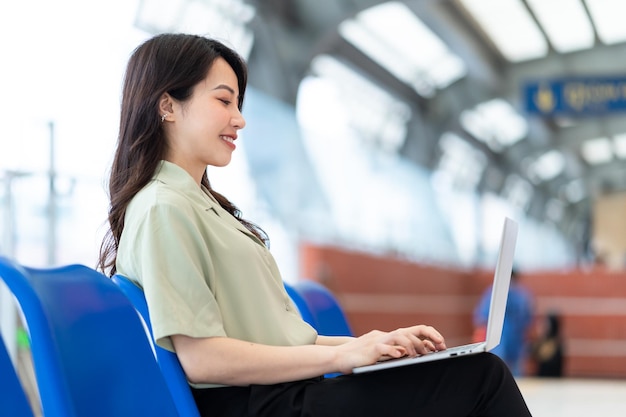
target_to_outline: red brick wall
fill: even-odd
[[[465,270],[426,265],[387,257],[376,256],[333,248],[304,244],[301,249],[301,277],[315,280],[324,284],[337,296],[355,333],[360,334],[374,328],[389,330],[403,326],[422,323],[433,325],[443,333],[449,344],[470,342],[472,332],[472,312],[482,292],[491,282],[493,271]],[[626,376],[626,273],[609,272],[601,268],[590,271],[546,272],[521,273],[520,280],[535,296],[537,318],[541,317],[551,310],[558,310],[562,315],[566,350],[565,373],[570,376]]]

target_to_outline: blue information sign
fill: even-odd
[[[626,112],[626,77],[587,77],[585,78],[570,78],[537,80],[526,82],[523,87],[526,112],[533,114],[553,116],[551,115],[584,116],[594,116],[618,112]]]

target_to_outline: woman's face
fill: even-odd
[[[222,58],[217,58],[213,64],[206,78],[195,86],[191,98],[184,103],[173,101],[172,113],[167,116],[164,122],[164,127],[169,148],[165,159],[184,168],[199,182],[202,175],[207,165],[218,166],[225,166],[230,162],[232,154],[236,147],[234,143],[237,138],[237,132],[245,126],[245,121],[237,105],[239,96],[238,85],[238,80],[235,73],[228,63]]]

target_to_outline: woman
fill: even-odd
[[[285,291],[279,271],[266,245],[266,236],[259,228],[243,219],[236,207],[210,187],[205,167],[228,165],[236,148],[237,132],[246,125],[241,112],[248,74],[244,61],[233,51],[217,41],[193,35],[163,33],[138,46],[129,61],[124,82],[118,143],[110,175],[110,231],[102,245],[99,267],[107,272],[125,274],[143,287],[148,302],[155,339],[160,346],[176,352],[189,381],[202,416],[313,416],[366,415],[491,416],[526,416],[530,415],[514,380],[504,364],[491,353],[366,374],[350,375],[352,368],[385,359],[445,349],[444,338],[431,326],[419,325],[390,332],[374,331],[356,338],[322,336],[302,320]],[[335,372],[347,374],[324,380],[323,375]]]

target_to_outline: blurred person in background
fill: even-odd
[[[531,354],[536,366],[536,376],[545,377],[563,377],[564,345],[561,333],[561,318],[559,314],[553,311],[547,314],[543,320],[538,323],[538,335],[532,346]]]
[[[500,344],[495,348],[491,352],[502,358],[515,376],[523,376],[529,347],[529,338],[533,317],[533,302],[531,294],[519,281],[518,273],[514,268],[512,273],[502,334]],[[484,340],[488,318],[491,296],[491,286],[483,294],[474,312],[473,318],[475,331],[474,339]]]

